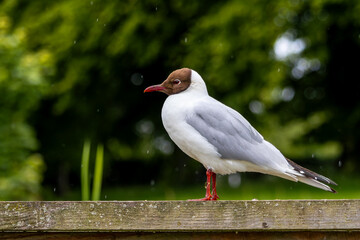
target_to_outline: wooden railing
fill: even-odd
[[[52,202],[0,202],[0,239],[142,239],[282,239],[301,239],[305,238],[328,239],[360,239],[360,200],[272,200],[270,201],[227,201],[205,202],[173,201],[134,201],[62,202],[58,201]]]

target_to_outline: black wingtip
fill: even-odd
[[[330,180],[330,184],[335,185],[333,186],[337,186],[339,185],[335,182],[329,179]]]
[[[287,158],[286,159],[291,166],[298,172],[302,174],[306,177],[321,182],[325,184],[331,184],[336,186],[339,185],[330,179],[312,171],[299,165]],[[330,190],[335,193],[337,192],[333,189]]]

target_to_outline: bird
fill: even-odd
[[[216,189],[216,174],[224,175],[239,172],[257,172],[271,175],[297,182],[301,182],[330,192],[337,193],[328,184],[337,185],[334,181],[299,165],[287,158],[273,145],[269,142],[238,112],[210,96],[204,80],[196,71],[189,68],[182,68],[174,71],[160,84],[147,87],[143,92],[161,92],[168,95],[162,107],[161,116],[164,127],[172,141],[186,154],[203,165],[206,170],[206,188],[205,197],[193,201],[214,201],[219,199]]]

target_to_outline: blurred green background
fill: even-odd
[[[338,182],[337,194],[328,193],[305,185],[255,173],[243,173],[219,177],[218,194],[223,199],[356,198],[360,198],[360,86],[359,82],[360,30],[360,2],[356,0],[341,1],[337,0],[220,1],[169,1],[149,0],[145,1],[73,0],[46,1],[5,0],[0,3],[0,200],[81,200],[80,176],[82,151],[85,139],[91,140],[89,179],[93,178],[94,158],[96,145],[104,144],[104,163],[102,191],[100,196],[102,200],[171,199],[201,198],[204,194],[205,170],[202,165],[189,158],[172,143],[162,126],[160,114],[165,94],[143,94],[144,87],[162,82],[172,70],[183,67],[195,69],[205,80],[211,95],[242,113],[262,135],[276,146],[289,158]]]

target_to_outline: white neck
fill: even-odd
[[[205,82],[204,81],[202,78],[196,71],[192,70],[191,71],[191,83],[189,87],[183,92],[192,92],[200,94],[208,95],[208,94]]]

